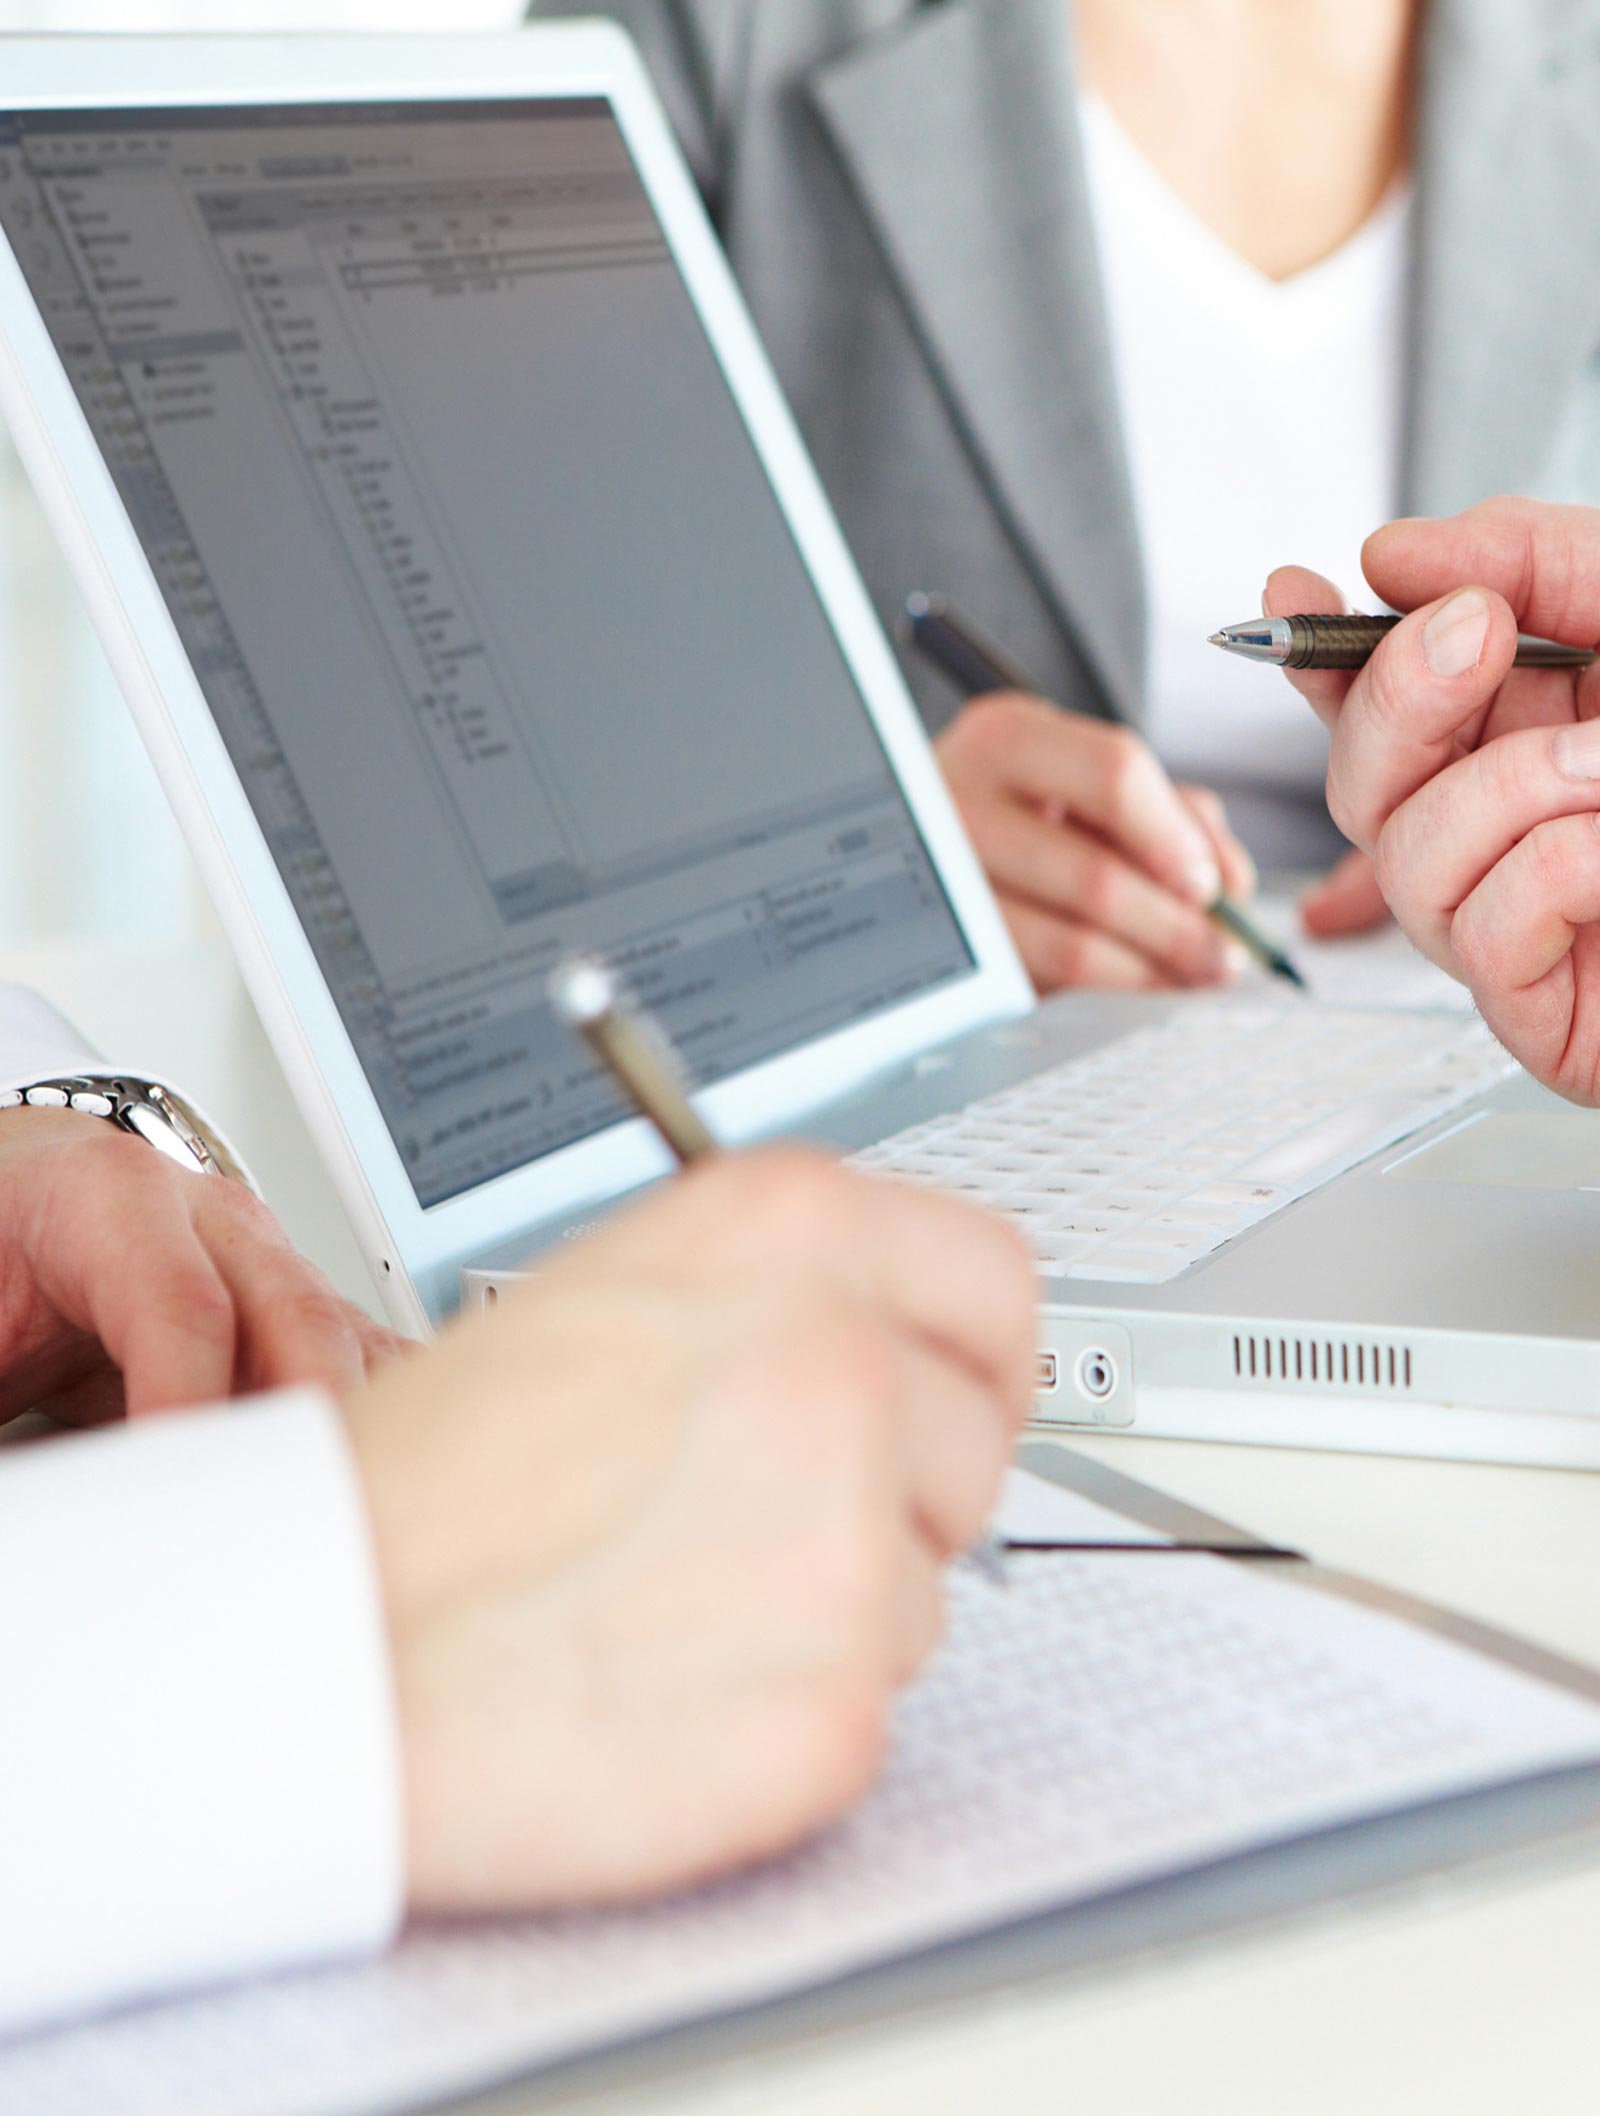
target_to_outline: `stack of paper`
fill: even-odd
[[[1145,1548],[1121,1554],[1015,1554],[1007,1588],[962,1570],[954,1579],[951,1637],[929,1676],[902,1704],[886,1779],[855,1817],[790,1858],[761,1871],[643,1911],[420,1931],[388,1962],[132,2015],[0,2052],[0,2109],[30,2116],[348,2116],[403,2107],[668,2025],[738,2007],[995,1924],[1351,1820],[1565,1766],[1600,1763],[1600,1708],[1400,1620],[1314,1588],[1299,1570]]]

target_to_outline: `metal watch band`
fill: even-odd
[[[190,1105],[168,1088],[124,1076],[81,1074],[40,1081],[28,1087],[0,1093],[0,1110],[22,1106],[70,1109],[101,1118],[138,1137],[192,1173],[217,1173],[244,1181],[244,1173],[224,1145],[207,1133]]]

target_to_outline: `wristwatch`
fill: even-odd
[[[191,1173],[221,1175],[253,1187],[245,1170],[223,1141],[207,1130],[193,1108],[171,1089],[126,1076],[82,1074],[44,1080],[26,1088],[0,1092],[0,1111],[21,1106],[67,1109],[105,1119],[123,1131],[136,1135]]]

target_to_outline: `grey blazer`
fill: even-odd
[[[1068,0],[600,0],[643,44],[761,330],[880,611],[891,621],[912,588],[946,586],[1066,705],[1139,722],[1144,684],[1144,586],[1077,128]],[[1443,513],[1507,489],[1600,502],[1600,0],[1433,0],[1424,52],[1409,435],[1404,477],[1406,511]],[[941,725],[953,703],[939,678],[907,668],[929,725]]]

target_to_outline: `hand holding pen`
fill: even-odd
[[[1084,984],[1137,989],[1216,985],[1242,975],[1252,956],[1282,960],[1239,915],[1236,901],[1254,890],[1253,864],[1227,828],[1220,803],[1204,790],[1175,788],[1148,747],[1131,730],[1058,709],[1040,698],[1036,682],[939,598],[918,595],[907,606],[909,640],[978,705],[960,715],[936,742],[942,767],[1031,975],[1042,991]]]
[[[654,1128],[681,1169],[717,1160],[719,1144],[689,1099],[686,1068],[658,1022],[625,999],[607,963],[593,956],[578,956],[561,965],[551,977],[548,996],[559,1019],[585,1042],[607,1078]],[[1006,1583],[1003,1540],[991,1528],[966,1549],[968,1559],[998,1586]],[[938,1362],[919,1355],[916,1362],[931,1398],[943,1396],[946,1415],[950,1408],[948,1382],[938,1376]],[[868,1194],[880,1208],[886,1201],[885,1187],[862,1176],[835,1169],[831,1181],[869,1185]],[[968,1234],[981,1229],[983,1216],[957,1205]],[[904,1191],[887,1185],[896,1212],[911,1202]],[[956,1201],[941,1199],[933,1209],[947,1215]],[[917,1198],[913,1211],[932,1205],[931,1199]],[[1026,1390],[1014,1406],[1018,1412],[1026,1401]],[[931,1231],[924,1221],[920,1231],[925,1239]],[[1018,1333],[1008,1332],[1014,1352]],[[864,1293],[873,1274],[863,1277]]]
[[[1380,529],[1363,548],[1363,568],[1376,597],[1409,613],[1360,670],[1305,669],[1290,678],[1330,731],[1329,803],[1340,827],[1377,861],[1395,918],[1417,949],[1467,984],[1493,1034],[1535,1079],[1580,1103],[1600,1103],[1600,686],[1592,649],[1600,637],[1600,512],[1502,497],[1451,519],[1407,519]],[[1269,617],[1341,614],[1344,600],[1328,580],[1287,567],[1270,577],[1264,602]],[[1529,636],[1553,635],[1566,665],[1528,666]]]

